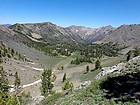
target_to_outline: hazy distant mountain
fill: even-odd
[[[140,44],[140,24],[134,24],[130,25],[123,25],[119,27],[113,31],[112,31],[106,35],[106,36],[101,42],[105,43],[110,42],[117,43],[121,45],[130,46],[139,46]]]
[[[73,33],[73,34],[78,35],[83,39],[86,39],[86,36],[94,32],[96,29],[92,28],[94,29],[90,28],[89,28],[82,26],[78,26],[72,25],[72,26],[65,28],[67,29]]]
[[[115,29],[115,27],[114,29],[111,25],[98,28],[89,28],[82,26],[73,26],[75,25],[66,28],[76,35],[78,35],[87,42],[91,43],[92,42],[98,41],[103,39],[105,36],[107,34],[111,31]]]
[[[10,24],[4,24],[0,25],[1,26],[8,27],[12,25]]]
[[[123,25],[117,28],[113,28],[113,27],[109,25],[110,26],[106,26],[98,28],[89,28],[81,26],[71,26],[66,28],[70,30],[70,31],[76,35],[82,36],[80,37],[82,38],[87,42],[102,43],[106,43],[110,42],[117,43],[120,45],[125,46],[123,45],[128,46],[132,46],[130,47],[139,46],[140,44],[140,24],[132,24],[130,25]]]
[[[110,26],[106,26],[98,28],[92,33],[88,35],[87,35],[85,40],[89,42],[95,42],[101,40],[105,38],[107,34],[116,29],[114,28],[113,27],[109,25]]]

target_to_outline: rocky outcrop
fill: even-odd
[[[120,63],[111,67],[106,67],[102,68],[102,71],[97,75],[96,75],[95,79],[98,80],[102,78],[104,76],[108,74],[116,71],[120,72],[125,66],[125,63]]]
[[[91,84],[93,82],[89,80],[90,81],[86,81],[82,83],[78,86],[74,89],[77,90],[85,88]]]
[[[133,72],[129,70],[127,72],[127,69],[136,68],[136,66],[140,65],[140,56],[136,56],[138,57],[135,57],[129,60],[128,62],[124,63],[123,62],[115,65],[111,67],[106,67],[102,68],[102,71],[98,74],[96,75],[95,79],[98,80],[107,75],[114,72],[118,72],[119,73],[125,71],[125,73],[128,72]]]

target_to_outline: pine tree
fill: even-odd
[[[62,82],[65,82],[66,78],[66,73],[64,73],[63,80]]]
[[[0,91],[3,92],[8,91],[9,86],[8,85],[9,81],[8,81],[6,72],[5,71],[1,65],[0,68]]]
[[[6,105],[6,101],[7,102],[9,96],[8,93],[9,86],[8,85],[9,82],[7,78],[7,74],[3,68],[4,67],[0,66],[0,105]]]
[[[43,74],[42,72],[42,78],[41,76],[42,81],[41,85],[42,83],[41,92],[44,97],[45,96],[52,93],[52,88],[54,87],[53,82],[55,81],[56,77],[57,76],[53,75],[51,69],[47,69],[49,70],[44,70]]]
[[[125,60],[129,61],[131,56],[132,55],[127,55],[127,59]]]
[[[129,61],[132,55],[132,51],[130,50],[127,54],[127,59],[125,60]]]
[[[99,60],[98,59],[95,63],[95,68],[96,70],[101,68],[101,64]]]
[[[19,78],[17,71],[14,76],[15,78],[14,85],[16,90],[17,89],[20,87],[21,82],[20,81],[20,76]]]
[[[0,49],[0,58],[2,58],[2,51]]]
[[[74,86],[72,82],[67,81],[62,87],[62,90],[66,90],[68,92],[72,91],[74,88]]]
[[[11,54],[13,57],[15,52],[14,49],[11,49]]]
[[[4,62],[3,61],[2,57],[0,57],[0,63]]]
[[[61,69],[62,70],[65,68],[62,66]]]
[[[89,66],[87,64],[86,69],[87,74],[89,71]]]

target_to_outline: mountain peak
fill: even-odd
[[[10,24],[1,24],[0,26],[8,27],[12,25]]]
[[[140,24],[134,24],[126,25],[124,24],[117,28],[113,31],[108,34],[105,39],[104,38],[101,42],[105,43],[109,42],[118,43],[121,45],[126,46],[138,46],[140,43]]]
[[[114,30],[114,28],[110,25],[97,28],[91,28],[83,26],[77,26],[73,25],[69,27],[66,28],[68,29],[73,33],[80,36],[80,37],[88,42],[92,42],[95,41],[100,40],[105,37],[103,36],[105,35],[112,30]]]

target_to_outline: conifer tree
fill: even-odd
[[[101,68],[101,64],[99,60],[98,59],[95,63],[95,69],[100,69]]]
[[[89,71],[89,66],[87,64],[86,69],[87,74]]]
[[[62,82],[65,82],[66,78],[66,73],[64,73],[63,80]]]
[[[21,83],[20,80],[20,76],[19,78],[17,71],[14,76],[15,78],[14,85],[16,90],[17,89],[18,89]]]
[[[1,65],[0,67],[0,91],[4,92],[7,91],[8,91],[9,86],[8,85],[9,81],[8,81],[6,72],[5,71]]]
[[[132,51],[130,50],[127,54],[127,59],[125,60],[129,61],[132,55]]]
[[[0,105],[6,105],[6,103],[8,99],[9,95],[8,94],[9,84],[8,86],[9,81],[8,81],[6,72],[5,71],[1,65],[0,67]]]
[[[73,90],[74,86],[72,82],[67,81],[62,87],[62,90],[67,90],[68,92]]]
[[[54,84],[53,84],[56,78],[56,77],[53,73],[52,75],[52,70],[51,69],[47,69],[43,71],[45,72],[42,73],[42,77],[41,78],[42,82],[41,85],[42,83],[41,92],[44,97],[45,96],[52,93],[52,89],[54,86]]]

